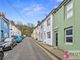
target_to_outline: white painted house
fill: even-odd
[[[40,29],[40,25],[38,24],[37,24],[33,31],[32,36],[35,40],[40,40],[39,33]]]
[[[21,36],[21,32],[15,25],[15,24],[10,21],[10,36],[14,36],[17,35]]]
[[[41,22],[40,27],[41,25],[40,33],[40,37],[43,42],[50,45],[53,45],[53,27],[52,29],[53,25],[53,16],[51,12],[47,17],[46,15],[46,18]]]
[[[33,37],[36,41],[37,37],[37,27],[35,27],[32,34],[32,39]]]
[[[56,42],[54,41],[53,36],[54,35],[53,30],[53,28],[54,24],[53,26],[54,21],[53,23],[54,18],[52,13],[53,11],[53,10],[44,18],[45,19],[41,21],[39,25],[36,26],[33,32],[35,34],[33,34],[39,41],[43,41],[42,42],[52,46],[53,44],[54,46]]]

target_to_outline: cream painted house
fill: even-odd
[[[21,36],[21,32],[15,25],[15,24],[10,21],[10,36],[14,36],[17,35]]]
[[[39,28],[40,30],[39,24],[37,24],[33,31],[32,36],[34,39],[39,40],[40,40],[39,35]]]

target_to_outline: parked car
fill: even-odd
[[[3,46],[1,44],[0,47],[0,60],[3,60],[4,54],[3,50]]]
[[[26,37],[26,35],[23,35],[23,37]]]
[[[25,37],[24,36],[20,36],[22,39],[22,41]]]
[[[0,42],[0,60],[3,60],[4,55],[3,46],[2,44],[5,42],[1,41]]]
[[[20,43],[23,39],[21,36],[17,35],[13,37],[15,38],[13,39],[15,39],[17,43]]]
[[[15,42],[14,38],[6,38],[3,42],[2,46],[3,44],[3,47],[4,45],[3,50],[13,49],[14,46],[17,45],[16,40]]]

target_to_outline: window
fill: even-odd
[[[47,32],[47,38],[51,38],[51,33],[49,32]]]
[[[43,25],[41,25],[41,29],[43,29]]]
[[[67,19],[68,19],[73,16],[73,2],[71,0],[70,2],[66,4],[65,9],[65,15]]]
[[[47,26],[51,25],[50,24],[50,18],[48,18],[47,21]]]
[[[68,28],[66,29],[65,30],[65,42],[68,43],[73,43],[73,32],[72,28]]]

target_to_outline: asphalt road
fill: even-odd
[[[7,51],[5,53],[4,60],[54,60],[48,56],[50,55],[46,55],[48,54],[46,53],[32,41],[31,38],[25,38],[24,40],[15,47],[14,46],[13,50]]]

